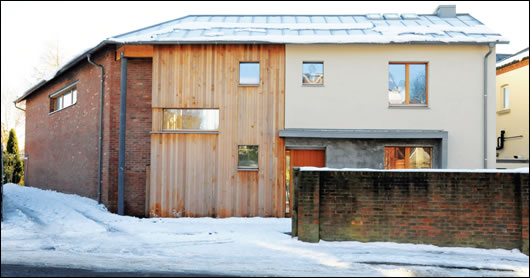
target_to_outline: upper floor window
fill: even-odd
[[[305,85],[323,85],[324,78],[323,69],[323,62],[303,62],[302,71],[302,84]]]
[[[507,86],[502,87],[502,91],[503,109],[509,109],[509,86],[505,85]]]
[[[258,62],[240,62],[239,71],[239,81],[240,85],[259,85],[260,83],[260,63]]]
[[[432,168],[432,147],[385,147],[385,169],[413,169]]]
[[[427,82],[428,78],[427,73],[427,63],[389,63],[389,78],[388,99],[389,105],[426,105],[428,97]]]
[[[163,124],[162,126],[163,130],[187,130],[210,131],[217,131],[219,128],[219,109],[164,109],[163,114]]]
[[[77,91],[76,86],[77,82],[70,85],[50,95],[50,112],[55,112],[73,105],[77,103]]]

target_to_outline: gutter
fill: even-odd
[[[101,65],[93,63],[90,58],[91,54],[90,53],[86,56],[88,62],[93,65],[100,68],[101,70],[100,93],[99,130],[98,149],[98,155],[99,159],[98,166],[98,179],[97,196],[98,204],[101,204],[102,180],[102,159],[103,151],[102,153],[103,136],[102,138],[103,132],[103,119],[104,97],[104,67]]]
[[[487,143],[487,120],[488,92],[488,84],[487,86],[488,80],[487,74],[488,72],[488,58],[489,56],[492,52],[495,45],[494,43],[489,43],[488,45],[489,49],[484,58],[484,98],[483,117],[484,121],[483,122],[484,131],[483,140],[484,141],[483,152],[484,160],[483,165],[483,169],[487,169],[488,162],[487,164],[488,157],[487,152],[488,148]]]

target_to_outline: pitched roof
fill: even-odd
[[[392,44],[396,43],[417,44],[481,44],[492,43],[505,44],[509,41],[497,33],[490,30],[482,23],[468,14],[455,14],[449,17],[436,14],[419,15],[410,13],[402,14],[389,13],[387,14],[345,15],[191,15],[112,37],[85,51],[60,67],[57,71],[23,93],[15,102],[19,102],[71,67],[108,44],[133,44],[232,43],[270,43],[293,44],[328,43],[345,44]]]
[[[216,15],[191,15],[113,37],[107,40],[118,43],[273,43],[286,43],[291,44],[306,43],[362,43],[377,44],[400,43],[428,43],[433,44],[444,43],[509,43],[499,34],[490,30],[482,23],[468,14],[458,14],[454,17],[440,17],[436,15],[398,14],[367,14],[365,15]]]
[[[522,50],[500,61],[496,63],[496,68],[498,69],[507,65],[524,60],[526,57],[528,60],[529,54],[529,48],[526,48]]]

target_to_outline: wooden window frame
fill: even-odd
[[[396,65],[405,65],[405,104],[389,104],[389,107],[428,107],[429,103],[429,95],[428,91],[429,85],[428,87],[429,81],[429,63],[427,62],[389,62],[389,65],[395,64]],[[409,69],[409,65],[425,65],[425,72],[426,78],[425,83],[425,94],[426,104],[410,104],[410,90]],[[388,97],[387,100],[388,102]]]
[[[384,169],[386,170],[401,169],[420,169],[418,168],[410,168],[410,157],[411,149],[414,148],[430,148],[431,151],[430,156],[430,168],[422,168],[425,169],[434,169],[433,167],[435,159],[434,148],[434,146],[430,145],[385,145],[384,148]],[[389,148],[405,148],[404,159],[404,168],[386,168],[387,164],[386,149]]]
[[[261,67],[261,63],[258,61],[241,61],[239,62],[238,71],[238,85],[242,87],[257,87],[261,86],[261,71],[262,73]],[[259,68],[258,77],[258,83],[241,83],[241,64],[258,64]]]

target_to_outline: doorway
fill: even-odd
[[[291,216],[291,207],[293,192],[293,184],[292,167],[325,167],[326,163],[325,149],[317,149],[319,150],[311,149],[287,149],[286,152],[286,199],[285,197],[286,205],[286,210],[285,214],[287,218]]]

